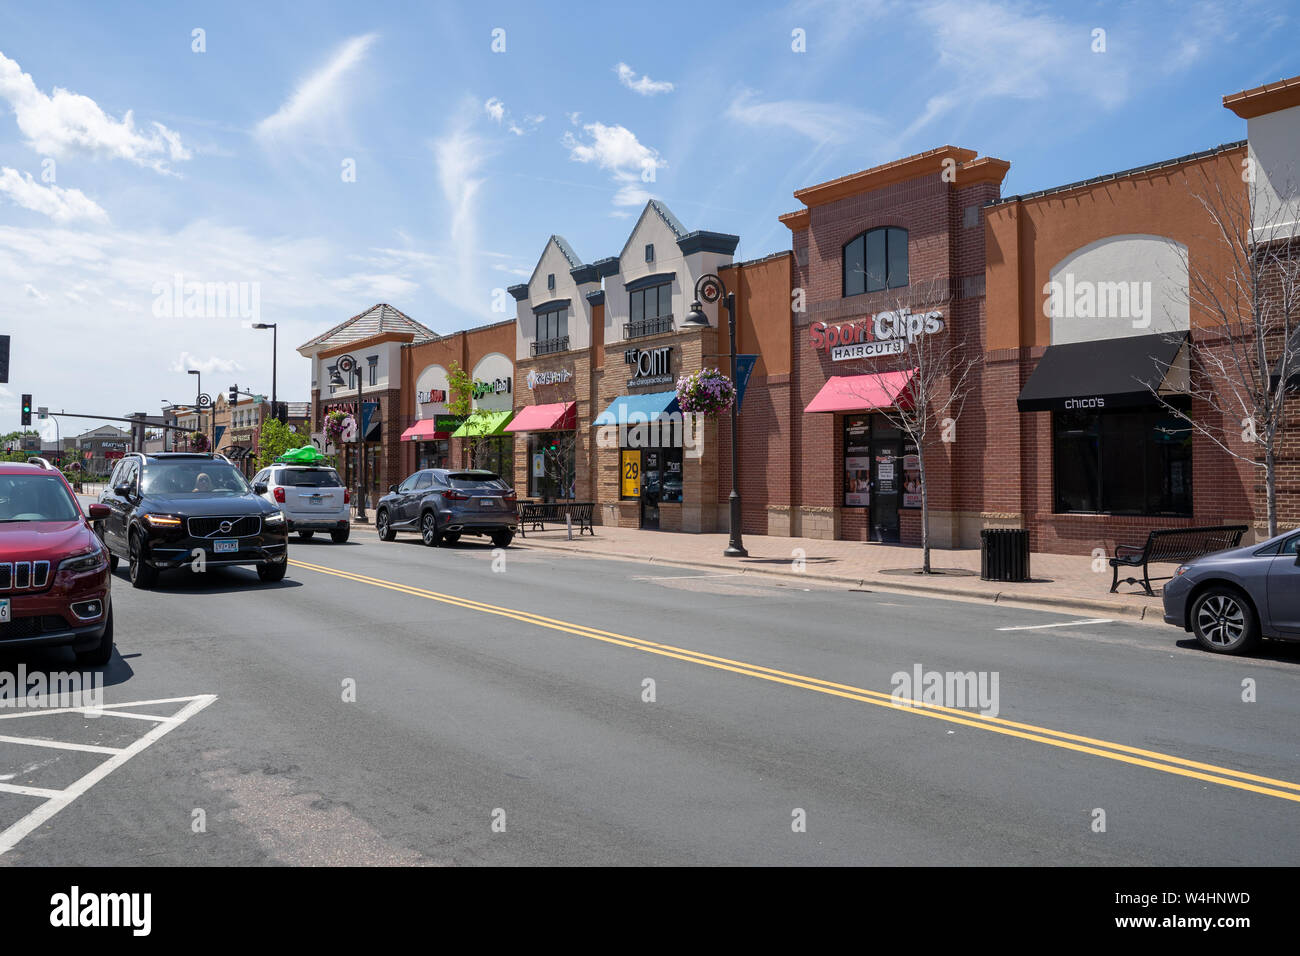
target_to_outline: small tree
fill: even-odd
[[[473,378],[453,359],[448,366],[448,399],[447,406],[450,413],[460,419],[465,426],[466,457],[470,467],[482,467],[486,462],[490,452],[490,440],[488,434],[491,422],[491,413],[474,406],[475,392]]]
[[[982,356],[977,348],[968,349],[967,339],[957,336],[951,325],[932,333],[926,331],[928,320],[939,318],[939,306],[950,302],[948,284],[946,280],[918,285],[907,301],[896,299],[894,313],[899,319],[904,350],[887,356],[865,371],[878,373],[883,371],[910,374],[908,384],[894,405],[874,408],[916,446],[921,503],[922,573],[932,574],[927,454],[936,442],[947,443],[955,441],[956,427],[966,400],[976,383],[976,370],[982,365]],[[864,401],[878,397],[863,395]],[[922,327],[915,328],[918,316]]]
[[[1266,519],[1270,538],[1278,533],[1277,483],[1279,459],[1289,428],[1287,397],[1300,375],[1300,237],[1292,236],[1289,226],[1294,210],[1256,182],[1253,158],[1247,160],[1241,181],[1212,178],[1202,169],[1202,184],[1195,197],[1207,214],[1211,240],[1222,249],[1228,269],[1190,257],[1185,246],[1178,250],[1187,274],[1190,314],[1200,320],[1189,343],[1190,375],[1185,394],[1193,400],[1189,411],[1176,406],[1151,383],[1147,383],[1163,406],[1224,452],[1264,474]],[[1274,171],[1278,196],[1295,196],[1295,176]]]
[[[301,445],[300,436],[291,431],[288,425],[275,418],[269,418],[263,422],[260,432],[256,465],[259,470],[266,467],[286,452]]]

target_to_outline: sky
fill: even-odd
[[[1300,1],[1033,3],[1004,0],[828,0],[639,4],[435,3],[73,3],[0,3],[0,332],[12,335],[10,381],[0,387],[0,433],[18,427],[21,392],[56,411],[117,415],[193,400],[196,368],[212,397],[229,387],[270,392],[272,341],[253,321],[278,323],[278,398],[307,401],[310,367],[293,349],[325,329],[384,301],[441,334],[514,317],[506,286],[526,281],[552,232],[563,235],[585,262],[618,254],[647,198],[663,200],[688,228],[739,234],[738,261],[791,248],[777,215],[798,208],[794,190],[948,143],[1010,161],[1004,196],[1050,187],[1245,139],[1245,122],[1221,106],[1222,95],[1300,73]],[[189,297],[197,282],[223,297]],[[62,435],[95,424],[63,420]]]

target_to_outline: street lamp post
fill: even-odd
[[[201,385],[201,370],[190,369],[187,373],[197,376],[196,386],[197,390],[195,406],[198,430],[202,432],[202,415],[204,410],[212,405],[211,397],[202,392]],[[210,437],[208,450],[210,454],[215,454],[215,425],[214,416],[210,414]]]
[[[683,321],[683,326],[710,327],[708,317],[703,313],[701,300],[710,304],[720,301],[725,305],[728,315],[730,346],[730,376],[734,387],[736,383],[736,367],[737,361],[735,297],[716,274],[705,274],[696,282],[691,310]],[[738,391],[730,411],[731,490],[729,498],[729,543],[723,554],[729,557],[745,557],[749,554],[743,545],[741,526],[741,499],[738,489],[738,433],[737,408],[739,397]]]
[[[276,389],[277,381],[277,344],[278,332],[276,323],[254,323],[251,328],[258,329],[270,329],[273,333],[273,375],[271,399],[271,405],[272,417],[278,417],[277,393]]]
[[[337,359],[331,374],[330,384],[335,387],[343,387],[347,384],[343,378],[344,374],[355,374],[357,379],[357,391],[356,422],[357,428],[359,461],[358,478],[359,476],[357,511],[357,522],[368,523],[365,507],[367,480],[367,462],[363,408],[363,378],[358,362],[349,354]]]

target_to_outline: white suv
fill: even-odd
[[[265,483],[266,491],[263,497],[274,504],[285,517],[289,532],[296,532],[302,541],[310,540],[316,531],[328,532],[333,542],[342,543],[348,540],[351,526],[350,505],[350,491],[344,487],[336,471],[328,466],[276,464],[260,471],[253,479],[254,484]]]

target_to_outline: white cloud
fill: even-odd
[[[759,101],[753,91],[743,89],[727,107],[727,116],[745,125],[762,128],[791,130],[819,144],[842,143],[883,128],[884,124],[878,117],[844,105],[804,100],[791,100]]]
[[[668,166],[656,150],[641,143],[631,131],[620,125],[609,126],[599,123],[583,125],[583,130],[590,136],[587,142],[581,141],[569,131],[565,132],[561,142],[570,152],[571,160],[586,164],[595,163],[598,167],[609,171],[618,185],[613,201],[615,206],[614,216],[622,217],[628,214],[620,210],[632,205],[641,205],[652,196],[641,184],[654,182],[657,170]]]
[[[204,359],[199,359],[186,351],[182,351],[171,367],[171,371],[179,373],[187,373],[191,369],[196,369],[204,374],[209,374],[213,372],[230,373],[242,370],[243,366],[238,361],[225,359],[214,356]]]
[[[378,38],[377,34],[371,33],[350,38],[334,51],[325,65],[309,74],[298,83],[294,91],[277,112],[261,120],[257,126],[258,135],[268,139],[293,135],[305,129],[313,128],[338,115],[347,97],[348,79],[360,65],[369,49]]]
[[[151,123],[152,132],[146,135],[135,127],[132,111],[128,110],[120,121],[105,113],[92,98],[55,87],[51,96],[42,92],[29,74],[24,73],[17,62],[0,54],[0,94],[12,107],[19,127],[30,147],[40,153],[56,157],[79,153],[126,160],[160,172],[170,172],[168,161],[178,162],[191,159],[191,152],[184,147],[178,134],[157,122]]]
[[[499,125],[504,125],[507,131],[517,136],[522,136],[533,130],[545,120],[545,116],[540,114],[532,114],[525,116],[521,124],[515,120],[501,99],[493,96],[484,103],[484,111]]]
[[[499,125],[502,121],[505,114],[505,105],[501,99],[494,97],[487,100],[484,105],[485,110]]]
[[[104,209],[77,189],[67,189],[52,185],[45,186],[36,182],[29,173],[22,173],[9,167],[2,167],[0,171],[0,194],[6,195],[18,206],[44,214],[59,224],[81,220],[105,223],[109,220]]]
[[[674,88],[674,84],[666,81],[652,81],[648,75],[643,75],[638,78],[634,70],[625,63],[619,62],[614,69],[622,85],[644,96],[651,96],[661,93],[671,92]]]
[[[41,303],[47,302],[48,297],[35,287],[29,283],[24,285],[24,295]]]
[[[433,145],[434,159],[440,191],[449,210],[448,231],[449,258],[435,266],[432,287],[440,297],[474,314],[483,315],[490,306],[488,297],[476,283],[479,258],[476,254],[479,233],[477,217],[479,193],[484,181],[481,171],[489,156],[485,143],[472,132],[475,111],[467,100],[456,112],[449,127]]]

